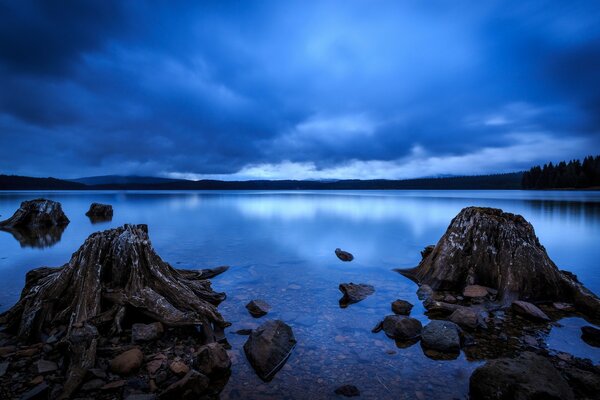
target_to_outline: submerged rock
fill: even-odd
[[[515,359],[503,358],[489,361],[484,365],[476,369],[470,378],[470,390],[469,395],[472,400],[488,400],[492,399],[503,400],[515,399],[524,400],[537,400],[541,399],[556,400],[571,400],[575,398],[571,389],[551,363],[543,357],[528,352]]]
[[[271,380],[274,376],[283,366],[297,343],[291,327],[280,320],[275,320],[266,322],[252,332],[244,345],[244,351],[250,363],[259,377],[265,381]]]
[[[50,200],[40,198],[35,200],[25,201],[21,203],[20,207],[11,218],[0,222],[0,227],[7,228],[23,227],[30,228],[44,228],[54,226],[65,226],[70,222],[64,213],[60,203]]]
[[[335,251],[336,256],[342,261],[347,262],[349,262],[353,260],[354,258],[354,256],[350,253],[346,251],[339,249],[341,248],[336,248]]]
[[[523,301],[515,301],[512,303],[512,307],[515,312],[527,318],[536,320],[549,321],[550,319],[545,313],[536,306],[530,303]]]
[[[262,300],[256,299],[258,300],[253,300],[246,304],[246,308],[252,316],[256,318],[261,317],[265,315],[270,311],[271,307],[269,304]]]
[[[424,285],[420,285],[417,291],[417,296],[419,300],[425,300],[431,297],[433,293],[433,289],[428,285],[426,284],[422,284]]]
[[[391,306],[392,312],[393,312],[398,315],[409,315],[413,307],[413,306],[410,302],[403,300],[399,299],[393,302],[392,302]]]
[[[449,320],[462,327],[470,329],[475,329],[482,324],[480,321],[479,311],[469,307],[461,307],[457,309],[450,315]]]
[[[448,321],[433,320],[424,327],[421,334],[421,344],[426,349],[433,350],[444,353],[458,353],[460,350],[460,328],[455,323]]]
[[[335,394],[336,394],[347,397],[353,397],[360,396],[360,392],[358,388],[356,386],[352,385],[344,385],[335,389]]]
[[[371,285],[365,284],[355,284],[351,282],[349,283],[343,283],[339,285],[339,290],[343,293],[343,297],[339,301],[340,307],[346,307],[350,304],[354,304],[363,300],[367,297],[375,292],[375,288]]]
[[[421,322],[413,318],[399,315],[387,315],[383,321],[382,328],[388,337],[401,341],[408,341],[416,339],[421,335],[422,327]]]
[[[497,290],[497,301],[508,307],[514,300],[561,302],[572,302],[582,311],[594,317],[600,317],[600,299],[580,284],[574,275],[559,270],[548,256],[545,249],[540,243],[532,226],[522,216],[504,212],[499,209],[476,207],[467,207],[456,216],[433,250],[425,256],[416,268],[398,271],[422,285],[427,284],[435,290],[443,290],[461,292],[470,285],[480,285]]]
[[[231,366],[231,360],[225,348],[220,343],[211,343],[201,347],[198,351],[195,361],[196,369],[207,376],[219,376],[224,374],[228,374]]]

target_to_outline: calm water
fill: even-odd
[[[41,266],[58,266],[64,264],[90,233],[128,223],[148,223],[153,245],[162,257],[176,267],[201,268],[230,265],[229,271],[213,280],[214,289],[227,292],[228,298],[219,308],[232,325],[227,336],[232,345],[233,373],[222,398],[329,398],[336,387],[347,382],[357,385],[365,398],[465,398],[470,374],[482,362],[467,360],[464,353],[455,361],[437,361],[425,357],[419,345],[400,350],[383,333],[373,334],[369,331],[384,316],[390,313],[390,303],[399,297],[415,304],[412,315],[426,323],[427,319],[415,294],[417,286],[391,269],[417,265],[422,247],[436,242],[461,208],[472,205],[489,206],[521,214],[533,224],[542,243],[559,267],[574,272],[588,288],[600,294],[600,192],[442,191],[369,191],[363,192],[0,192],[0,212],[2,219],[10,217],[23,200],[44,197],[60,201],[71,222],[60,237],[48,238],[44,248],[34,247],[5,232],[0,232],[0,312],[17,301],[27,270]],[[293,355],[271,383],[264,383],[255,376],[244,356],[242,347],[246,337],[230,333],[239,329],[257,327],[259,321],[249,316],[243,305],[253,298],[265,299],[274,309],[266,318],[281,318],[293,327],[298,343]],[[577,317],[561,320],[562,328],[554,328],[546,340],[550,348],[568,351],[600,363],[600,350],[586,345],[579,339],[579,327],[585,322]],[[351,282],[374,284],[377,292],[363,302],[340,309],[338,283]],[[84,214],[92,201],[114,204],[115,214],[111,222],[92,224]],[[337,247],[352,251],[356,260],[348,264],[339,262],[332,251]]]

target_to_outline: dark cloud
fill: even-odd
[[[419,2],[258,2],[197,2],[7,1],[0,5],[0,172],[69,177],[84,175],[122,173],[230,177],[274,176],[295,178],[342,175],[400,177],[450,173],[477,173],[520,169],[548,159],[579,157],[599,148],[600,100],[598,96],[600,57],[600,8],[595,1],[574,1],[567,5],[532,2],[436,2],[425,7]],[[539,151],[543,144],[557,147],[547,152]]]

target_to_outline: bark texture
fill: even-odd
[[[68,397],[76,390],[83,378],[87,369],[94,367],[96,342],[99,335],[113,334],[121,332],[124,319],[129,316],[141,315],[169,326],[196,326],[201,328],[206,342],[213,342],[227,324],[216,307],[225,297],[225,293],[214,293],[207,278],[222,272],[227,268],[212,270],[176,270],[158,256],[151,245],[146,225],[125,225],[118,228],[92,234],[64,266],[57,268],[44,267],[32,270],[27,274],[25,287],[17,304],[0,316],[0,324],[5,325],[7,330],[25,339],[38,340],[54,326],[64,325],[68,327],[65,340],[70,350],[70,362],[63,397]]]
[[[50,200],[40,198],[35,200],[25,201],[21,203],[20,207],[11,218],[0,222],[0,227],[5,228],[42,228],[54,226],[65,226],[70,222],[64,213],[60,203]]]
[[[531,224],[525,220],[522,216],[504,212],[500,209],[473,207],[469,207],[462,210],[453,220],[445,233],[434,247],[423,253],[423,258],[417,268],[398,271],[420,284],[427,284],[435,290],[440,290],[461,292],[466,286],[477,284],[498,290],[497,300],[506,305],[518,299],[534,302],[555,301],[570,301],[576,304],[580,310],[596,318],[600,318],[600,299],[580,284],[573,274],[559,270],[547,254],[545,249],[540,243]]]

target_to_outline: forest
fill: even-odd
[[[600,187],[600,156],[586,156],[582,162],[579,160],[572,160],[568,162],[562,161],[555,165],[551,162],[542,166],[534,166],[530,170],[523,173],[522,180],[522,189],[529,189],[570,188],[583,188]]]

